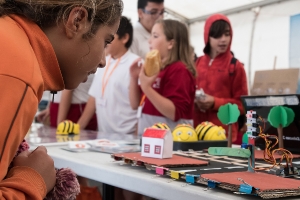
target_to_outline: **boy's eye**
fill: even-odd
[[[111,44],[111,41],[105,41],[105,47],[106,49],[107,45]]]

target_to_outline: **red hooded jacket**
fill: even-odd
[[[230,22],[226,16],[219,14],[215,14],[208,18],[205,24],[204,37],[205,44],[207,44],[209,40],[209,33],[211,25],[216,21],[223,20],[227,22],[230,26],[230,30],[231,40],[228,48],[226,52],[222,54],[219,54],[216,58],[212,60],[209,55],[206,54],[197,59],[196,65],[198,76],[196,81],[198,89],[202,88],[206,94],[210,95],[214,97],[215,101],[213,108],[204,112],[200,111],[197,106],[195,106],[194,119],[194,125],[195,127],[199,124],[204,121],[209,121],[217,125],[223,126],[226,131],[228,130],[227,126],[222,124],[218,119],[217,114],[219,107],[223,105],[228,103],[232,103],[237,104],[241,113],[244,113],[240,99],[240,95],[247,95],[248,93],[247,83],[245,71],[243,65],[237,60],[234,66],[231,62],[233,57],[230,51],[230,49],[232,38],[232,30]],[[238,125],[236,122],[232,127],[232,141],[234,142],[237,138],[238,129]]]

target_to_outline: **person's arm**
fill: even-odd
[[[151,77],[147,77],[144,72],[144,68],[143,66],[140,73],[141,87],[144,93],[149,100],[160,113],[166,117],[174,121],[175,119],[175,106],[173,102],[169,99],[163,96],[156,91],[152,88],[152,85],[155,80],[157,76],[158,75],[155,75]]]
[[[45,122],[47,118],[48,118],[50,114],[50,109],[48,105],[47,107],[47,108],[42,111],[37,115],[36,120],[41,123]],[[50,103],[47,104],[49,105]]]
[[[130,78],[129,91],[129,98],[131,107],[133,110],[137,110],[138,109],[141,98],[140,86],[139,88],[138,84],[138,80],[134,79],[135,78]]]
[[[220,106],[221,106],[227,103],[237,104],[239,109],[242,113],[244,112],[240,98],[243,95],[248,95],[248,90],[246,74],[243,65],[238,61],[237,60],[236,67],[233,77],[232,76],[233,79],[231,83],[231,89],[232,97],[230,98],[222,98],[214,97],[214,104],[213,108],[214,110],[218,110]]]
[[[53,187],[55,183],[56,175],[53,161],[50,156],[47,155],[46,150],[40,151],[38,150],[33,152],[31,156],[22,155],[21,160],[15,163],[13,168],[8,171],[8,167],[13,159],[17,151],[19,146],[27,133],[33,121],[39,101],[34,90],[19,79],[10,76],[0,75],[0,85],[5,86],[1,88],[0,119],[0,125],[1,129],[0,140],[0,199],[14,199],[23,200],[27,199],[38,200],[43,199],[46,195]]]
[[[138,84],[138,80],[140,71],[141,68],[138,65],[138,64],[141,59],[138,59],[131,65],[130,70],[130,76],[129,93],[129,97],[131,108],[134,110],[138,109],[141,98],[141,93],[140,88]]]
[[[58,124],[64,120],[66,120],[71,104],[72,100],[73,90],[63,90],[62,92],[60,101],[59,106],[57,118],[57,124]]]
[[[143,89],[144,92],[147,97],[158,111],[163,115],[168,118],[174,121],[175,119],[175,107],[174,103],[170,100],[166,98],[161,95],[151,87],[148,87]]]
[[[196,108],[198,108],[200,111],[205,112],[205,111],[213,108],[215,101],[215,97],[208,94],[205,94],[205,97],[199,98],[195,98]]]
[[[90,96],[87,102],[84,110],[82,114],[77,123],[79,124],[81,129],[85,129],[88,124],[90,121],[95,112],[96,108],[96,102],[94,97]]]

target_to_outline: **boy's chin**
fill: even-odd
[[[86,76],[86,78],[81,82],[84,83],[88,80],[88,76]]]

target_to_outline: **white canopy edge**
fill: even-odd
[[[165,7],[166,12],[178,19],[181,20],[181,21],[186,23],[189,24],[189,19],[175,11]]]
[[[250,10],[257,7],[262,7],[267,6],[273,4],[279,3],[283,1],[294,1],[292,0],[265,0],[261,1],[233,8],[221,11],[216,12],[221,14],[228,15],[236,13],[243,11]],[[181,20],[189,25],[193,23],[206,20],[207,18],[216,13],[213,13],[205,15],[190,19],[187,18],[175,11],[168,8],[166,8],[166,11],[173,16]]]

